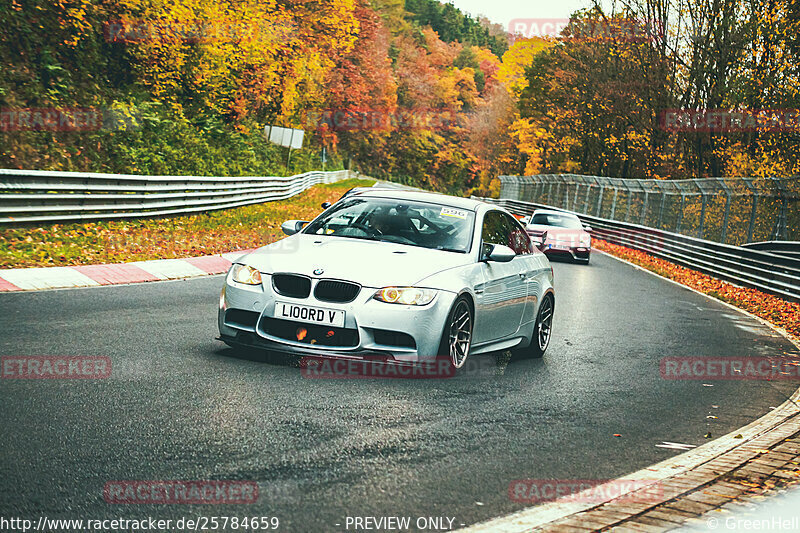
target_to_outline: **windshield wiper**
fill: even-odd
[[[376,241],[380,241],[380,239],[376,237],[372,236],[366,236],[346,235],[342,235],[333,233],[335,234],[323,234],[320,236],[330,236],[344,238],[348,238],[361,240]]]

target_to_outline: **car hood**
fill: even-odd
[[[258,249],[239,260],[265,273],[288,272],[319,278],[330,278],[354,281],[364,286],[377,288],[394,285],[411,285],[438,272],[470,263],[471,255],[398,244],[340,237],[298,234]],[[322,269],[323,273],[315,274],[315,269]]]
[[[589,235],[585,230],[581,229],[562,228],[554,226],[540,225],[528,225],[525,230],[536,232],[547,232],[548,238],[557,239],[563,237],[571,237]]]

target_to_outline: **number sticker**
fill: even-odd
[[[453,217],[461,219],[466,219],[468,213],[465,211],[451,208],[443,207],[440,212],[440,216],[446,216]]]

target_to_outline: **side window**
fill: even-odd
[[[481,255],[486,256],[490,252],[492,244],[506,244],[506,239],[507,235],[504,231],[504,223],[501,212],[496,211],[490,211],[484,216],[482,231],[482,244]]]
[[[505,214],[502,214],[508,227],[508,237],[506,245],[516,252],[517,255],[524,255],[533,253],[532,246],[528,234],[516,222],[513,218]]]
[[[507,234],[505,224],[505,222],[501,213],[497,211],[492,211],[487,213],[483,221],[482,236],[483,242],[487,244],[498,244],[507,245]]]
[[[516,222],[513,218],[499,211],[491,211],[485,215],[482,231],[483,249],[484,254],[488,253],[488,245],[493,244],[498,244],[506,246],[514,250],[516,254],[520,255],[532,253],[531,244],[527,234]]]

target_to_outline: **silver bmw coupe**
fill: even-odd
[[[468,356],[512,348],[515,355],[541,357],[550,341],[555,300],[552,269],[546,256],[533,246],[523,226],[505,210],[479,201],[416,191],[372,188],[349,193],[310,222],[291,220],[281,226],[288,237],[243,256],[233,264],[226,277],[220,299],[218,321],[221,340],[233,347],[248,347],[308,356],[366,359],[374,358],[401,363],[414,363],[445,356],[453,368],[462,368]]]

